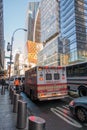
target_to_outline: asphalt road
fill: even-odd
[[[60,100],[47,101],[37,102],[32,102],[26,95],[22,93],[22,95],[24,99],[27,103],[28,110],[29,116],[32,115],[40,117],[44,119],[45,119],[46,123],[46,130],[87,130],[87,124],[83,124],[78,121],[75,117],[73,117],[69,110],[68,106],[69,102],[73,99],[69,98],[68,98]]]

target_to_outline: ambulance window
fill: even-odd
[[[54,80],[59,80],[60,78],[60,77],[59,73],[54,73]]]
[[[52,80],[52,74],[48,73],[50,74],[46,74],[46,80]]]

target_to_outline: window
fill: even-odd
[[[52,74],[48,73],[50,74],[46,74],[46,80],[52,80]]]
[[[59,73],[54,73],[54,80],[59,80],[60,78],[60,77]]]

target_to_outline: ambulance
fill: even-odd
[[[68,96],[67,86],[66,73],[66,69],[65,67],[57,66],[59,67],[47,66],[37,66],[35,67],[30,69],[25,72],[25,93],[33,100],[40,100],[38,101],[48,100],[59,99],[64,98]]]

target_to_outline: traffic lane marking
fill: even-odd
[[[74,119],[71,117],[70,117],[69,113],[70,115],[69,110],[64,109],[60,107],[55,107],[57,108],[51,108],[51,111],[65,121],[70,124],[76,127],[81,128],[82,128],[82,125]]]

